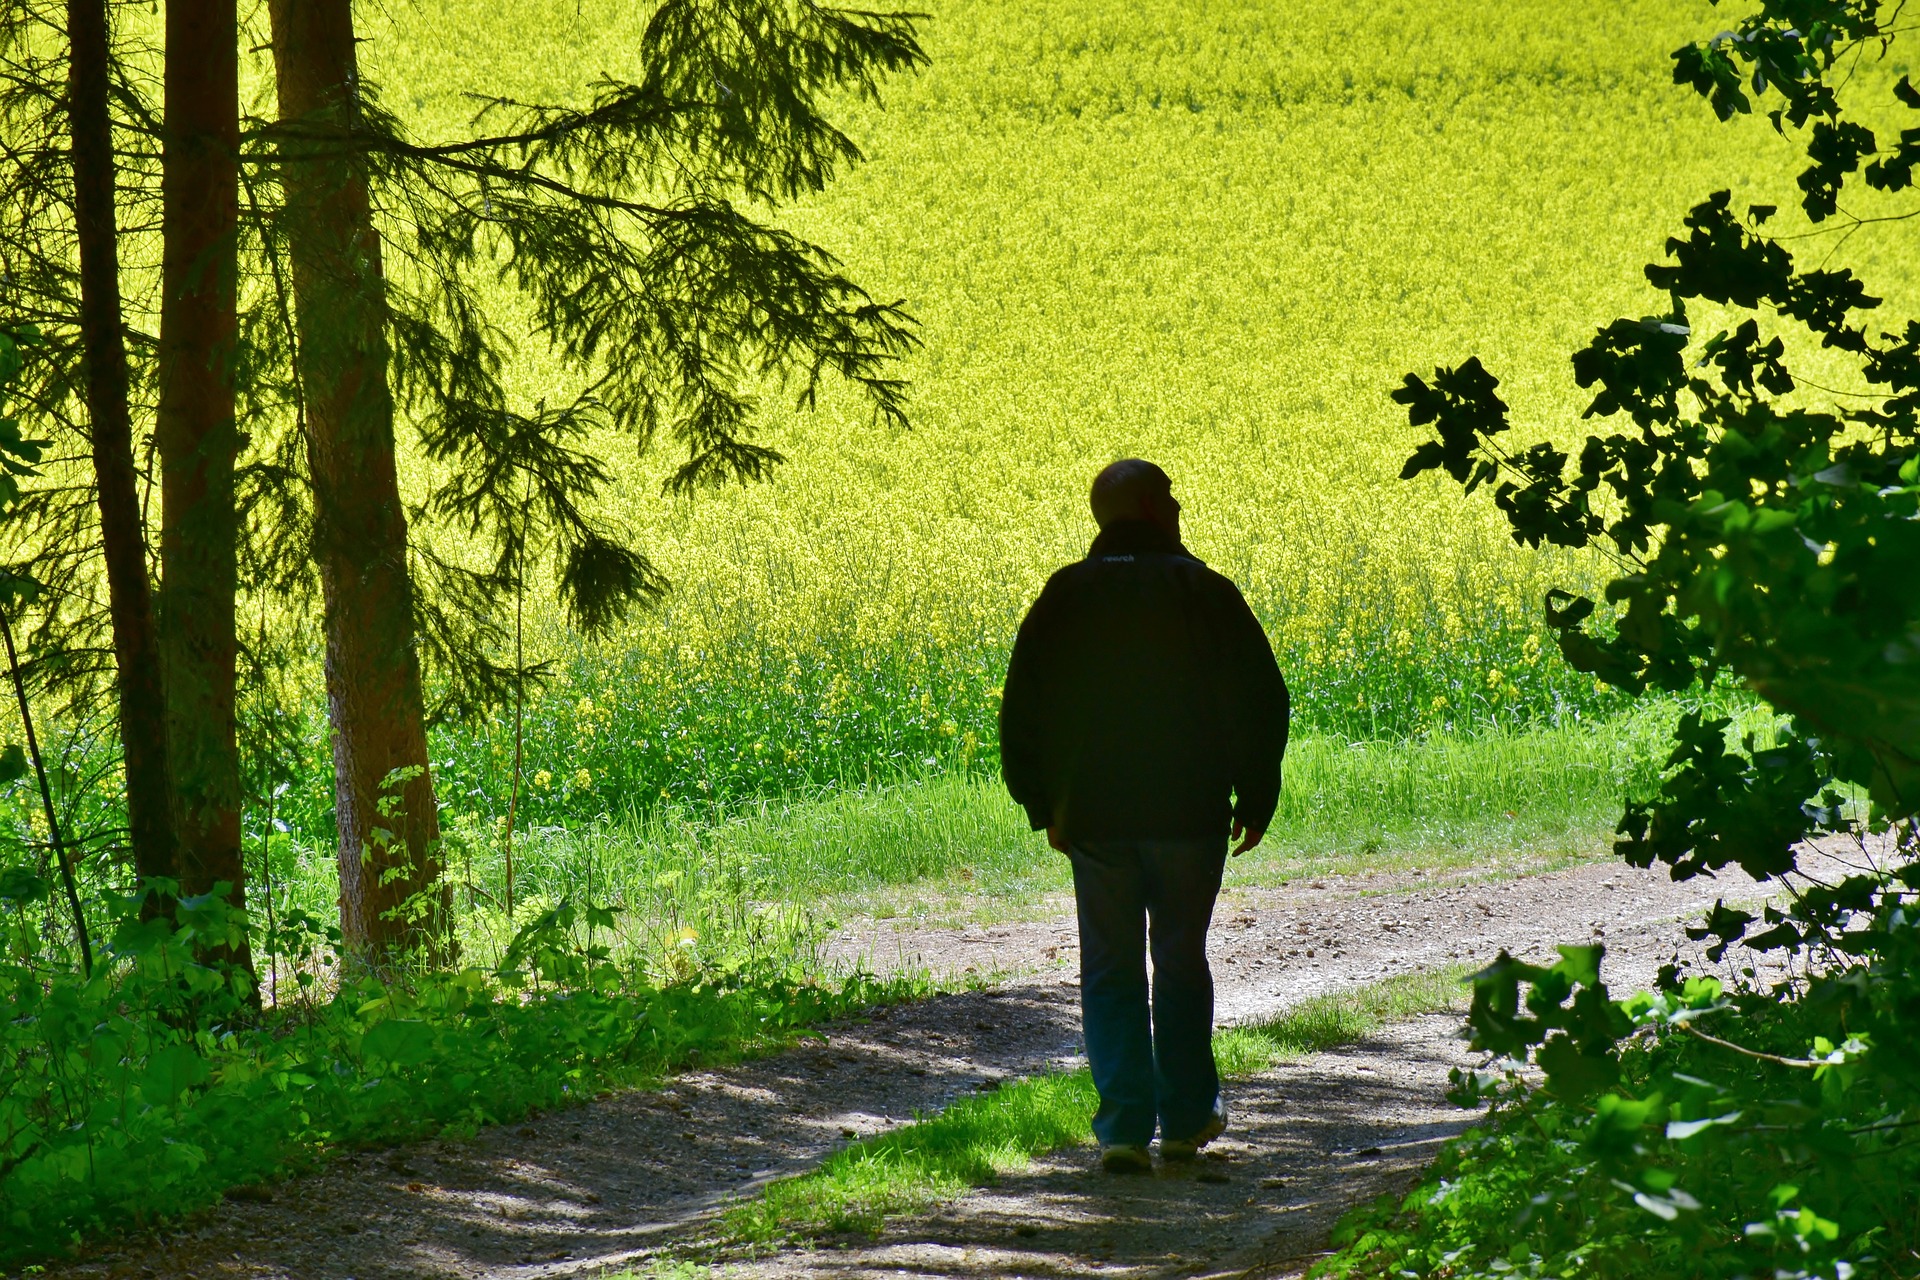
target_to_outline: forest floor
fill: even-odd
[[[1325,1247],[1328,1229],[1345,1208],[1401,1186],[1473,1117],[1443,1102],[1447,1068],[1468,1061],[1455,1015],[1431,1015],[1386,1027],[1359,1043],[1279,1065],[1229,1090],[1234,1127],[1195,1165],[1128,1179],[1101,1175],[1092,1146],[1067,1148],[926,1214],[889,1221],[882,1231],[710,1262],[699,1248],[726,1207],[770,1180],[806,1171],[847,1141],[885,1131],[1000,1081],[1078,1064],[1079,1024],[1074,923],[1065,903],[1056,918],[988,927],[920,928],[898,921],[861,921],[842,930],[831,953],[879,967],[913,963],[941,974],[995,974],[997,983],[827,1026],[790,1051],[717,1070],[688,1072],[658,1090],[624,1092],[472,1137],[345,1155],[320,1171],[229,1202],[168,1229],[94,1248],[45,1272],[60,1277],[510,1278],[529,1280],[607,1272],[755,1277],[956,1276],[1288,1276]],[[1523,958],[1553,960],[1555,943],[1604,940],[1611,985],[1630,991],[1687,944],[1680,923],[1721,895],[1751,901],[1759,889],[1744,879],[1679,883],[1610,860],[1492,876],[1419,874],[1334,878],[1269,889],[1231,889],[1223,896],[1211,939],[1221,1024],[1267,1018],[1304,998],[1402,973],[1486,962],[1504,948]]]

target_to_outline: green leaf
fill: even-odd
[[[177,1044],[165,1047],[149,1055],[140,1090],[148,1100],[157,1104],[171,1102],[187,1089],[205,1083],[211,1074],[209,1064],[201,1054],[190,1046]]]
[[[1575,983],[1591,986],[1599,982],[1599,969],[1604,950],[1603,945],[1576,945],[1564,944],[1556,947],[1563,960],[1559,967],[1564,974]]]
[[[17,903],[35,901],[45,897],[49,888],[49,883],[25,867],[0,867],[0,898]]]
[[[1571,1101],[1583,1100],[1616,1083],[1619,1078],[1619,1067],[1609,1055],[1585,1053],[1571,1037],[1556,1032],[1535,1053],[1536,1062],[1545,1071],[1554,1092]]]
[[[362,1042],[362,1050],[367,1056],[378,1058],[397,1066],[417,1065],[430,1059],[434,1054],[436,1038],[431,1027],[419,1020],[393,1019],[378,1024],[367,1032]]]

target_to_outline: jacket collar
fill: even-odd
[[[1089,558],[1122,555],[1172,555],[1197,560],[1180,542],[1157,525],[1147,520],[1124,520],[1114,522],[1103,528],[1093,542],[1088,554]]]

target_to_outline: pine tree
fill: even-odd
[[[314,518],[314,549],[325,601],[326,686],[333,741],[342,932],[349,946],[376,962],[400,944],[439,937],[447,903],[441,872],[437,807],[429,767],[420,663],[413,644],[414,601],[407,561],[407,524],[399,489],[386,327],[381,239],[375,228],[364,157],[339,142],[356,133],[358,76],[350,0],[275,0],[269,5],[282,136],[280,178],[285,197],[284,225],[294,291]]]
[[[64,62],[33,51],[66,34],[61,20],[16,0],[14,54],[0,92],[13,168],[0,182],[0,308],[46,333],[18,387],[25,418],[126,461],[117,477],[57,455],[17,508],[23,548],[10,567],[39,581],[30,668],[79,715],[103,688],[102,637],[140,630],[137,602],[117,588],[97,607],[103,528],[141,539],[152,516],[136,461],[159,443],[167,734],[188,887],[241,882],[234,737],[237,592],[301,616],[308,590],[329,598],[327,655],[342,804],[344,931],[375,961],[433,935],[442,906],[425,725],[496,706],[542,672],[505,657],[504,608],[549,576],[578,628],[599,632],[667,585],[606,508],[611,474],[594,453],[608,430],[683,450],[673,490],[767,478],[782,458],[756,435],[760,394],[781,386],[807,406],[828,377],[853,383],[885,420],[904,420],[904,387],[888,370],[914,343],[911,317],[847,279],[829,252],[772,224],[778,205],[823,186],[860,154],[820,105],[844,89],[875,96],[882,76],[924,63],[910,18],[777,0],[666,0],[645,29],[638,81],[597,83],[585,107],[489,103],[474,139],[415,140],[353,71],[351,13],[340,0],[290,0],[272,8],[279,120],[242,120],[232,94],[232,7],[184,0],[169,7],[165,127],[135,66],[154,56],[109,27],[109,129],[136,141],[118,149],[117,224],[165,244],[160,264],[120,260],[128,432],[89,407],[83,296]],[[578,376],[579,393],[558,404],[516,404],[503,377],[516,353],[486,288],[504,271],[525,313]],[[394,454],[418,450],[441,479],[422,493],[400,489]],[[146,560],[146,548],[109,539],[106,576]],[[477,567],[441,550],[446,533],[490,548]],[[119,662],[120,714],[137,718],[130,661]],[[140,519],[126,522],[128,490],[141,491]],[[145,296],[158,264],[159,306]],[[157,310],[164,342],[144,330]],[[138,857],[142,876],[168,864]]]
[[[663,4],[642,41],[649,76],[639,84],[602,83],[588,110],[491,105],[515,118],[503,134],[437,146],[414,143],[358,76],[347,0],[277,0],[272,9],[281,120],[272,132],[286,198],[282,221],[296,297],[315,499],[315,538],[327,597],[328,667],[341,837],[343,932],[376,957],[404,940],[403,920],[443,910],[419,678],[412,654],[410,559],[426,572],[418,629],[446,689],[443,707],[457,714],[520,691],[529,673],[490,660],[501,602],[520,598],[533,565],[531,530],[556,554],[559,588],[577,627],[595,632],[666,589],[651,563],[592,511],[609,477],[584,442],[599,427],[624,428],[646,445],[664,430],[687,448],[675,487],[766,478],[780,455],[752,440],[754,403],[742,387],[759,378],[797,375],[807,404],[827,371],[859,383],[882,416],[902,418],[902,386],[881,370],[913,343],[907,317],[847,281],[825,251],[741,213],[734,197],[769,205],[821,187],[859,151],[819,113],[817,99],[847,85],[875,94],[878,74],[923,62],[908,19],[781,2]],[[498,378],[513,353],[473,284],[500,261],[589,389],[565,407],[516,410]],[[403,396],[425,450],[450,477],[415,508],[416,543],[397,501],[391,388]],[[430,531],[449,524],[491,540],[493,563],[475,571],[434,554]],[[397,249],[420,287],[407,294],[381,278],[382,248]],[[374,210],[385,207],[412,235],[381,240]]]

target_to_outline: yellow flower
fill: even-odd
[[[590,771],[584,767],[576,769],[573,775],[573,783],[576,787],[584,789],[591,788],[593,780]]]
[[[533,777],[533,784],[542,789],[549,788],[553,776],[547,769],[540,769]]]

